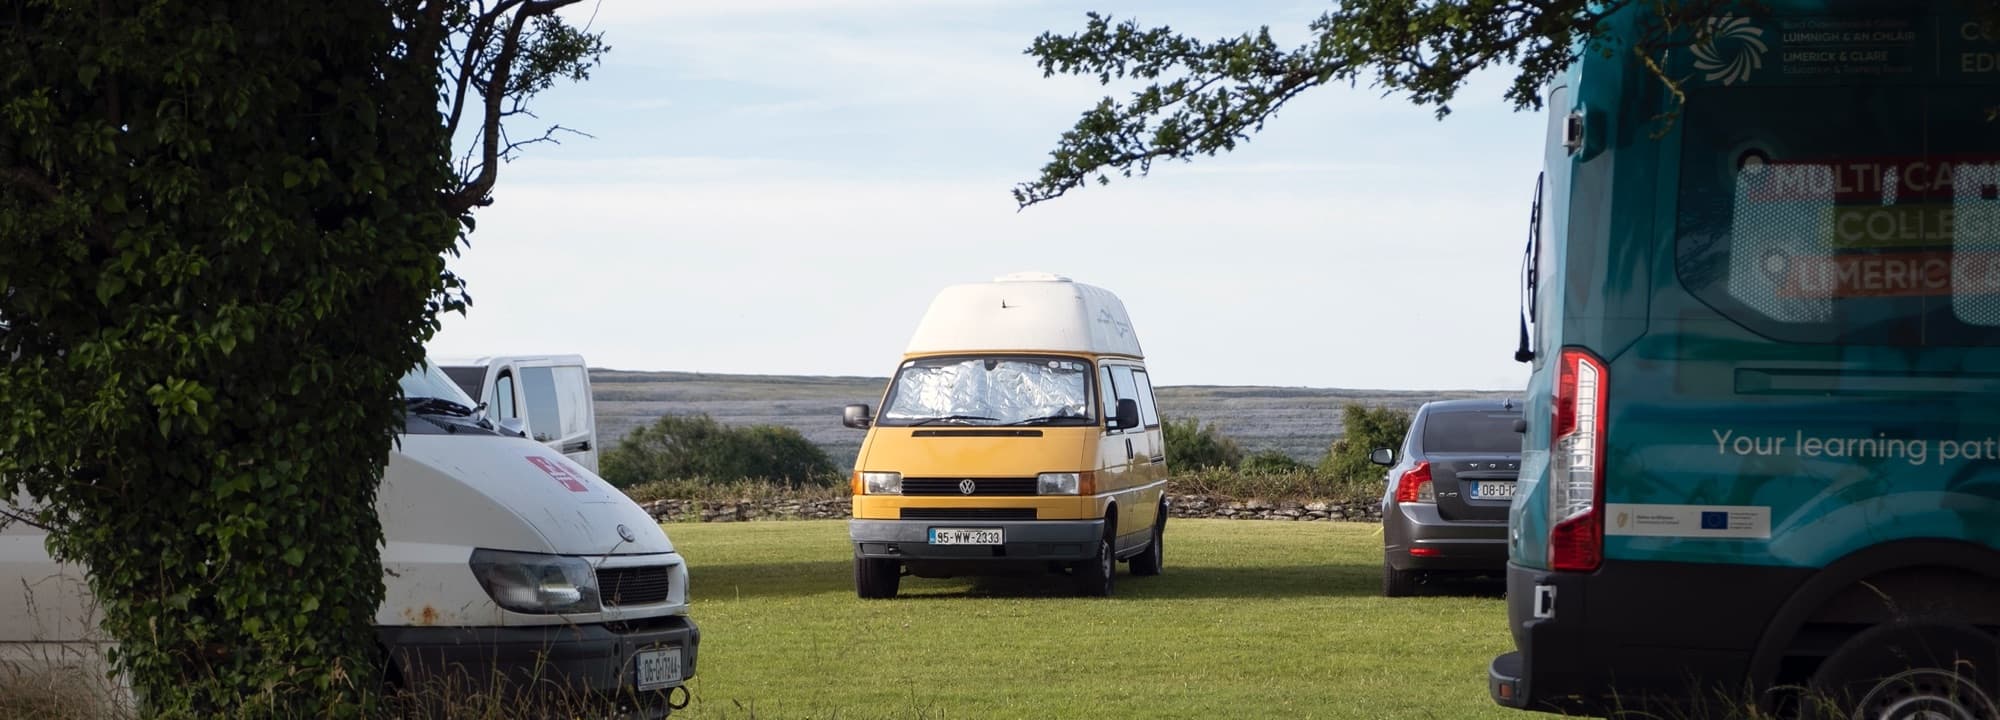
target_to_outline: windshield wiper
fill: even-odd
[[[478,409],[469,407],[455,401],[443,398],[426,396],[406,397],[406,409],[421,414],[430,414],[447,415],[457,417],[470,417],[476,413]]]
[[[976,421],[982,420],[987,421],[994,421],[998,418],[974,415],[949,415],[945,416],[927,418],[909,423],[912,426],[926,425],[939,422],[953,422]]]
[[[1089,417],[1070,413],[1055,414],[1028,418],[1008,423],[1006,425],[1024,425],[1047,424],[1060,420],[1069,420],[1088,421]]]

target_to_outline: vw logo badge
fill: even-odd
[[[636,535],[629,527],[623,524],[619,524],[616,529],[620,538],[626,542],[636,542]]]
[[[973,479],[962,479],[958,486],[962,494],[967,495],[973,495],[977,487]]]

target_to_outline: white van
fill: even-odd
[[[386,594],[375,618],[379,638],[391,659],[390,680],[416,690],[451,683],[454,692],[509,693],[531,685],[541,696],[504,695],[524,702],[559,694],[563,703],[585,698],[623,715],[660,719],[687,702],[683,684],[693,676],[700,635],[688,612],[688,572],[666,533],[644,510],[592,472],[542,444],[502,432],[442,370],[430,365],[412,371],[401,380],[409,411],[399,444],[391,452],[376,502],[386,541],[382,551]],[[97,632],[81,570],[49,559],[41,530],[16,521],[0,532],[0,680],[67,675],[100,667],[104,640]]]
[[[505,426],[517,422],[526,435],[557,450],[592,472],[598,472],[598,446],[587,366],[580,355],[522,355],[469,358],[441,358],[432,360],[474,400],[483,404],[487,415]]]

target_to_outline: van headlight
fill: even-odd
[[[1079,493],[1079,474],[1071,472],[1043,473],[1038,475],[1038,494],[1045,495],[1075,495]]]
[[[593,570],[585,559],[576,557],[475,549],[470,560],[471,569],[483,588],[496,603],[510,611],[533,614],[560,614],[593,613],[601,610],[598,588]]]
[[[864,490],[866,494],[901,494],[902,475],[898,472],[863,472]]]

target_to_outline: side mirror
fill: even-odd
[[[523,438],[527,438],[528,436],[525,425],[519,417],[514,418],[508,418],[498,421],[496,424],[502,434]]]
[[[1513,421],[1513,430],[1517,433],[1526,433],[1529,427],[1525,418],[1518,418]]]
[[[1369,458],[1372,463],[1383,466],[1392,466],[1395,462],[1395,451],[1389,448],[1379,448],[1372,451]]]
[[[1137,401],[1133,399],[1122,399],[1117,402],[1115,422],[1117,429],[1125,429],[1139,427],[1141,423]]]
[[[851,404],[844,407],[843,412],[843,425],[849,428],[865,429],[871,426],[872,420],[869,406],[865,404]]]

